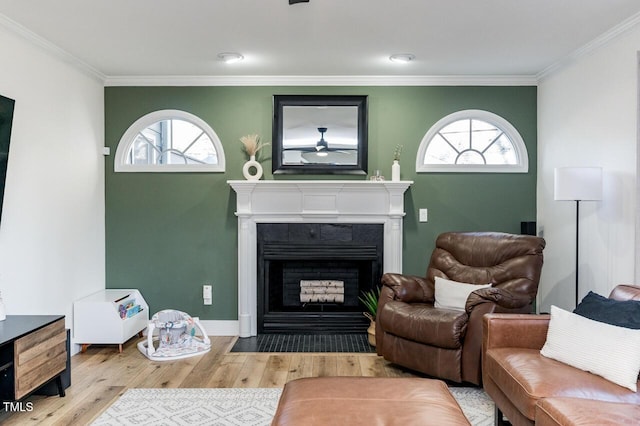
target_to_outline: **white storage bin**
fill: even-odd
[[[134,289],[105,289],[73,302],[73,326],[74,342],[82,345],[83,353],[90,344],[118,344],[120,352],[122,351],[122,344],[146,328],[149,321],[149,309],[147,304],[140,292]]]

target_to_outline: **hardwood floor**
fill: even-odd
[[[212,337],[212,351],[202,356],[167,362],[151,362],[139,352],[136,346],[138,340],[134,339],[126,343],[122,353],[118,353],[117,346],[90,346],[85,353],[72,356],[72,379],[65,398],[33,396],[25,401],[33,403],[33,411],[6,413],[0,414],[0,424],[5,425],[87,425],[129,388],[228,388],[241,387],[248,388],[281,387],[290,380],[304,377],[333,376],[414,377],[412,373],[391,364],[374,354],[332,353],[228,353],[236,337]]]

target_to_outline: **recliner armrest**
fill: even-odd
[[[541,349],[545,343],[549,323],[550,315],[546,314],[542,315],[493,313],[484,315],[483,320],[483,353],[490,349],[509,347],[516,348]]]
[[[434,301],[434,294],[433,290],[425,278],[421,277],[394,273],[385,273],[382,277],[381,281],[383,285],[391,289],[393,293],[394,300],[398,300],[407,303],[422,303]]]
[[[489,287],[476,290],[469,295],[464,309],[469,313],[473,308],[475,306],[481,303],[491,302],[505,309],[517,309],[525,307],[531,303],[531,299],[528,294],[516,294],[500,287]]]

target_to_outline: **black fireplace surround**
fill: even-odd
[[[359,300],[362,291],[369,290],[379,285],[382,273],[384,228],[382,224],[258,223],[257,228],[257,297],[258,333],[353,333],[366,331],[368,321],[363,314],[365,308]],[[300,302],[300,284],[301,280],[335,280],[344,282],[344,299],[343,303]]]

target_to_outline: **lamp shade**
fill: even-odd
[[[554,200],[602,200],[602,168],[598,167],[563,167],[561,168],[556,168],[554,172]]]

